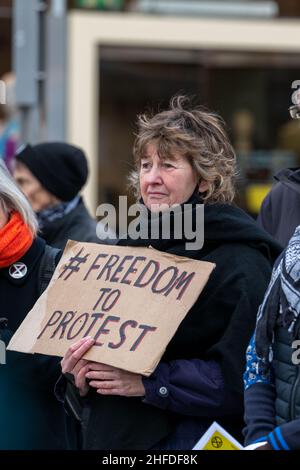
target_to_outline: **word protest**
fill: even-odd
[[[23,322],[9,344],[9,349],[30,353],[41,353],[49,355],[63,356],[71,345],[83,337],[90,336],[95,339],[95,343],[84,358],[148,376],[152,373],[180,324],[196,300],[206,283],[215,265],[165,253],[150,248],[122,247],[69,241],[59,264],[48,287]]]

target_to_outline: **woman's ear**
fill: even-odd
[[[199,184],[199,193],[205,193],[208,189],[208,183],[206,181],[202,180],[201,181]]]

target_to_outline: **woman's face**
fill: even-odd
[[[38,180],[24,164],[20,162],[17,162],[14,169],[13,176],[15,180],[19,187],[28,199],[32,207],[35,212],[39,212],[58,203],[58,200],[44,188]]]
[[[192,167],[186,158],[181,156],[177,153],[173,154],[172,159],[161,160],[158,155],[155,144],[148,144],[146,148],[145,154],[141,161],[140,176],[140,185],[141,195],[146,206],[151,210],[159,210],[159,206],[164,205],[171,206],[175,204],[181,204],[188,200],[193,193],[196,187],[198,179]]]
[[[4,227],[8,221],[8,217],[7,213],[3,210],[2,205],[1,203],[0,206],[0,229]]]

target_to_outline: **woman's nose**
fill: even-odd
[[[150,170],[147,174],[147,181],[152,184],[161,182],[162,177],[161,174],[161,170],[159,166],[153,165]]]

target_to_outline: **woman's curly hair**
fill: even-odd
[[[129,178],[130,185],[135,191],[137,198],[140,194],[139,189],[139,182],[140,162],[146,152],[147,144],[154,144],[161,159],[170,159],[175,152],[187,158],[199,178],[199,182],[204,180],[208,185],[208,190],[202,196],[204,203],[230,203],[234,199],[235,191],[235,178],[237,174],[235,153],[226,133],[224,122],[218,115],[208,111],[201,107],[192,107],[189,99],[185,96],[175,96],[171,100],[169,109],[152,115],[144,114],[138,116],[138,130],[133,149],[135,164],[135,169],[131,174]]]

